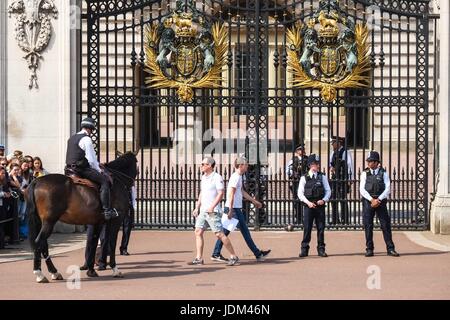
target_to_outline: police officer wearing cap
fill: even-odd
[[[376,213],[380,223],[387,249],[387,255],[396,257],[400,256],[395,250],[394,244],[392,240],[391,223],[387,208],[387,201],[390,191],[390,180],[387,173],[380,165],[380,156],[378,152],[374,151],[370,151],[366,160],[368,165],[368,167],[362,172],[360,182],[360,191],[363,203],[363,222],[365,231],[366,243],[366,257],[370,257],[374,255],[373,231],[373,220]]]
[[[2,144],[0,144],[0,157],[4,157],[5,155],[5,146]]]
[[[66,169],[72,170],[81,177],[88,179],[96,183],[100,186],[100,198],[105,218],[107,220],[118,216],[117,211],[111,208],[110,189],[110,184],[107,178],[102,174],[93,145],[92,140],[90,136],[95,128],[95,121],[91,118],[85,118],[81,123],[82,130],[69,138],[67,145],[66,162]]]
[[[325,204],[329,201],[331,194],[331,190],[327,178],[320,170],[320,161],[319,156],[312,154],[308,157],[307,165],[308,163],[309,171],[301,177],[298,192],[298,196],[305,206],[303,223],[304,227],[303,240],[301,244],[301,251],[299,257],[304,257],[308,256],[309,248],[309,243],[311,239],[311,234],[314,220],[317,228],[317,239],[318,243],[317,247],[318,255],[322,257],[327,257],[325,250],[324,234],[325,226]]]
[[[331,224],[341,223],[345,224],[349,224],[349,210],[346,198],[350,190],[348,182],[352,177],[353,160],[350,152],[345,147],[345,138],[334,136],[331,142],[333,148],[333,152],[330,157],[331,186],[332,192],[331,200],[335,200],[331,202],[332,210],[332,215]],[[341,210],[339,219],[339,206]]]
[[[298,188],[300,179],[307,171],[307,156],[306,156],[304,144],[299,144],[296,148],[294,152],[294,156],[288,163],[285,171],[286,175],[292,182],[291,188],[292,194],[294,198],[294,223],[300,224],[303,219],[303,209],[301,204],[298,200]]]

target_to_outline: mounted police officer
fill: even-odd
[[[394,244],[392,240],[391,223],[387,208],[387,201],[390,191],[390,180],[387,173],[380,165],[380,156],[378,152],[374,151],[370,151],[366,160],[369,166],[362,172],[360,182],[360,191],[363,203],[363,222],[365,231],[366,243],[366,257],[370,257],[374,255],[373,231],[373,220],[376,213],[380,223],[387,249],[387,255],[396,257],[400,256],[395,250]]]
[[[331,195],[331,190],[327,178],[320,170],[320,161],[319,156],[312,154],[308,157],[307,165],[308,163],[309,171],[301,177],[298,192],[298,196],[305,206],[303,223],[304,225],[304,229],[303,240],[301,244],[301,251],[299,257],[304,257],[308,256],[309,248],[309,243],[311,239],[311,234],[314,220],[317,228],[317,237],[318,243],[317,247],[318,255],[322,257],[327,257],[325,250],[324,234],[325,226],[325,204],[328,202]]]
[[[307,171],[307,158],[305,150],[304,144],[300,144],[295,148],[294,152],[294,156],[287,164],[285,173],[292,182],[291,188],[292,194],[294,198],[294,223],[300,224],[303,219],[303,209],[301,204],[298,200],[298,188],[300,179]]]
[[[119,216],[117,212],[111,208],[110,189],[110,182],[102,173],[97,158],[90,136],[95,128],[95,121],[91,118],[85,118],[81,123],[82,130],[69,138],[67,146],[66,161],[66,169],[72,170],[82,178],[88,179],[96,183],[100,186],[100,198],[104,215],[106,220]]]
[[[350,152],[344,147],[345,143],[345,138],[333,136],[332,142],[333,152],[330,157],[331,187],[332,193],[331,197],[332,201],[332,215],[331,224],[341,223],[345,224],[349,224],[349,209],[346,201],[347,195],[350,191],[348,181],[352,176],[353,160]],[[340,203],[341,214],[339,219],[338,211],[338,209]]]

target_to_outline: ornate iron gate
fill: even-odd
[[[321,155],[322,169],[329,175],[329,160],[332,153],[330,142],[332,136],[345,137],[344,147],[352,154],[353,162],[350,175],[343,181],[333,181],[347,185],[347,193],[334,197],[327,209],[327,224],[329,228],[362,228],[362,207],[359,194],[359,176],[365,165],[364,157],[372,148],[380,151],[383,163],[392,180],[390,208],[394,228],[428,228],[429,184],[433,176],[428,174],[433,162],[433,155],[429,156],[429,114],[434,92],[429,84],[434,78],[429,75],[429,49],[433,40],[429,26],[429,0],[352,0],[338,1],[342,11],[356,22],[369,23],[371,79],[369,88],[338,90],[336,100],[327,103],[316,89],[296,89],[291,85],[292,75],[288,66],[289,43],[285,33],[298,22],[306,22],[320,5],[334,5],[335,0],[282,0],[278,1],[246,0],[167,1],[163,0],[84,0],[83,5],[83,31],[81,59],[86,68],[82,75],[83,104],[78,113],[80,117],[90,114],[101,126],[93,136],[102,161],[108,161],[115,156],[115,152],[139,148],[140,174],[138,181],[138,206],[135,221],[137,228],[192,228],[194,221],[191,215],[199,189],[200,175],[199,166],[202,155],[213,154],[218,164],[217,169],[227,180],[233,169],[232,163],[237,154],[245,153],[253,165],[246,176],[247,191],[266,203],[263,209],[247,208],[249,222],[256,228],[281,228],[294,222],[301,228],[301,221],[295,221],[295,201],[290,188],[292,184],[285,172],[295,146],[304,142],[307,152]],[[226,26],[228,33],[228,47],[221,89],[195,89],[192,102],[181,102],[175,89],[151,89],[144,83],[148,75],[145,69],[146,26],[159,24],[178,4],[193,5],[206,18]]]

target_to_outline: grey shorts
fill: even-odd
[[[209,214],[205,212],[200,212],[197,218],[196,219],[195,228],[201,228],[206,230],[208,224],[213,232],[215,233],[220,232],[222,231],[222,227],[221,218],[222,214],[219,212],[217,212],[213,214]]]

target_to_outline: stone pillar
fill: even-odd
[[[66,142],[71,133],[70,127],[71,121],[71,111],[71,79],[70,75],[71,65],[71,35],[70,2],[66,0],[55,0],[54,4],[58,12],[58,18],[51,18],[51,36],[48,46],[40,53],[42,57],[39,61],[39,66],[36,71],[39,87],[30,89],[30,71],[25,57],[26,53],[20,49],[14,34],[16,14],[7,19],[7,43],[8,71],[6,87],[8,98],[6,109],[6,128],[8,139],[8,152],[19,150],[23,151],[25,155],[38,156],[42,158],[44,166],[49,172],[62,172],[64,167]],[[2,5],[10,5],[14,1],[1,1]],[[34,8],[26,7],[25,9],[30,11]],[[26,14],[32,16],[30,12],[26,11]]]
[[[6,126],[6,122],[7,104],[6,105],[7,98],[6,94],[7,92],[6,88],[7,70],[7,40],[6,42],[7,34],[7,12],[6,14],[7,2],[5,1],[0,1],[0,143],[7,144]]]
[[[440,57],[440,73],[439,86],[440,86],[438,99],[440,116],[439,117],[439,179],[436,197],[432,204],[430,220],[431,231],[434,233],[446,234],[450,234],[450,196],[449,183],[450,179],[449,144],[449,138],[450,132],[448,124],[450,123],[449,110],[449,103],[450,85],[449,81],[450,67],[449,59],[450,53],[450,5],[448,1],[441,1],[439,25]]]
[[[77,12],[72,5],[78,4],[80,0],[54,0],[55,7],[58,13],[57,18],[51,17],[51,37],[48,45],[40,54],[39,65],[36,71],[38,87],[29,88],[30,80],[30,72],[27,61],[24,57],[26,53],[20,49],[15,34],[17,11],[9,18],[6,12],[8,7],[13,1],[0,1],[0,142],[4,142],[7,136],[7,151],[21,150],[26,155],[37,156],[41,157],[45,169],[53,173],[62,173],[65,162],[66,141],[75,129],[77,90],[77,59],[76,24],[73,19],[80,19],[80,16],[74,16]],[[57,222],[54,231],[67,233],[84,230],[84,226],[74,226]],[[36,8],[30,0],[25,9],[25,14],[29,17],[36,17]]]

